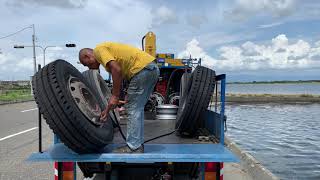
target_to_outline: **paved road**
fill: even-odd
[[[25,162],[26,158],[32,153],[38,151],[38,111],[34,102],[21,103],[4,105],[0,105],[0,180],[15,179],[54,179],[53,163],[43,163]],[[43,149],[48,148],[53,142],[53,135],[52,131],[48,127],[44,120],[42,124],[43,132]],[[77,179],[81,179],[79,175]]]

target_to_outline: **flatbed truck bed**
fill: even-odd
[[[215,106],[214,111],[207,110],[201,114],[201,118],[204,123],[204,133],[199,135],[206,136],[206,142],[201,141],[197,138],[186,138],[173,134],[155,140],[145,144],[145,152],[140,154],[124,154],[112,153],[113,149],[126,143],[121,137],[120,132],[115,132],[113,143],[108,145],[99,152],[92,154],[78,154],[67,148],[64,144],[60,143],[56,135],[54,139],[54,146],[42,152],[41,143],[41,128],[39,128],[39,152],[30,154],[28,161],[52,161],[57,162],[57,179],[64,179],[63,173],[62,162],[73,162],[74,168],[77,162],[103,162],[109,164],[107,169],[111,170],[111,166],[116,167],[120,170],[128,165],[133,165],[133,169],[139,166],[136,164],[142,164],[147,166],[146,170],[159,167],[159,163],[167,163],[168,167],[172,164],[182,165],[185,163],[194,163],[198,165],[195,171],[199,172],[199,179],[211,179],[215,176],[215,179],[221,179],[222,172],[221,171],[224,162],[238,162],[238,158],[224,145],[224,128],[225,118],[224,114],[225,96],[225,74],[216,76],[216,81],[221,81],[220,86],[220,101],[219,108]],[[174,130],[176,121],[171,120],[145,120],[144,136],[145,140],[156,137],[160,135],[165,134]],[[73,170],[73,178],[76,179],[76,167]],[[126,130],[123,120],[119,123],[123,125],[123,130]],[[39,117],[39,123],[41,126],[41,120]],[[216,166],[213,168],[213,163]],[[207,170],[211,172],[206,173]],[[219,109],[219,113],[216,112]]]
[[[182,138],[174,134],[160,138],[145,144],[145,152],[141,154],[122,154],[112,153],[112,149],[119,146],[124,145],[124,141],[121,136],[119,131],[114,133],[114,142],[103,149],[100,153],[94,154],[86,154],[80,155],[74,152],[61,143],[57,143],[47,150],[42,153],[33,153],[28,159],[32,161],[52,161],[67,162],[71,161],[84,162],[135,162],[142,163],[149,162],[147,163],[156,162],[234,162],[238,160],[224,145],[210,141],[201,141],[196,138]],[[147,139],[171,132],[176,122],[172,120],[145,120],[145,139]],[[123,130],[127,129],[122,124]]]

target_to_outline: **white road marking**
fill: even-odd
[[[9,138],[22,134],[36,129],[39,127],[35,127],[28,129],[14,134],[1,138],[0,137],[0,141],[2,141]]]
[[[25,112],[36,110],[39,108],[32,108],[34,109],[29,109],[21,111],[22,113]]]

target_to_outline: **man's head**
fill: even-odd
[[[84,65],[85,66],[86,66],[90,69],[99,69],[99,65],[101,65],[96,61],[93,51],[93,49],[89,48],[84,48],[79,51],[79,57],[80,63]]]

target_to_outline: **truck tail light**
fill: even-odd
[[[205,180],[223,180],[223,163],[217,162],[209,162],[205,163]]]
[[[73,162],[64,162],[60,163],[61,168],[60,166],[59,168],[59,164],[58,162],[54,162],[55,174],[54,179],[57,180],[59,179],[59,175],[63,180],[73,180],[74,178],[74,173],[75,163]],[[62,174],[59,174],[60,173]]]

